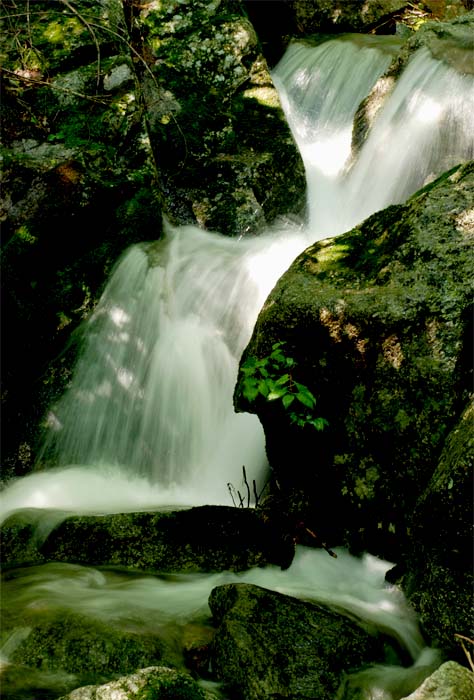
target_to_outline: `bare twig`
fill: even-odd
[[[84,24],[91,35],[95,44],[97,53],[97,74],[96,87],[98,91],[100,82],[100,71],[101,61],[100,46],[95,33],[93,29],[91,23],[88,22],[81,13],[80,13],[72,6],[68,0],[59,0],[63,4]]]
[[[321,541],[321,540],[316,533],[315,533],[311,530],[309,528],[305,527],[305,531],[314,539],[318,542],[321,546],[331,557],[336,558],[337,558],[337,554],[329,548],[325,542]]]
[[[454,636],[460,643],[467,658],[470,668],[474,673],[474,662],[472,654],[466,647],[464,643],[465,641],[474,646],[474,640],[466,636],[456,633],[455,632]]]

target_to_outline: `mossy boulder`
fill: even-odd
[[[419,688],[408,696],[401,699],[403,700],[469,700],[473,697],[474,691],[474,674],[469,670],[452,661],[448,661],[440,666],[432,675],[427,678]]]
[[[152,145],[160,171],[165,213],[174,224],[196,223],[204,228],[232,235],[254,234],[281,215],[300,213],[304,205],[305,179],[302,161],[285,118],[255,31],[241,4],[228,0],[151,4],[136,12],[135,23],[142,35],[142,50],[147,60],[147,69],[142,71],[142,84]]]
[[[160,700],[212,700],[219,697],[199,687],[197,683],[188,675],[166,667],[160,666],[141,669],[132,674],[99,686],[89,686],[76,689],[66,696],[62,696],[59,700]]]
[[[279,501],[296,499],[301,515],[326,542],[341,542],[397,561],[402,552],[413,509],[431,479],[448,435],[458,420],[472,385],[472,357],[470,351],[472,332],[472,296],[474,163],[455,168],[402,204],[375,214],[353,230],[330,240],[318,242],[302,253],[278,282],[261,311],[251,340],[241,359],[267,357],[275,341],[285,341],[285,352],[295,360],[293,379],[307,386],[318,399],[316,413],[329,421],[329,427],[320,433],[309,426],[301,430],[291,424],[288,413],[273,402],[249,402],[244,395],[244,375],[241,371],[235,393],[236,410],[257,412],[265,430],[268,457],[279,486]]]
[[[472,505],[474,456],[474,405],[471,401],[448,437],[437,467],[429,483],[416,504],[410,523],[410,542],[398,571],[398,578],[413,606],[417,611],[423,626],[433,643],[448,651],[451,657],[462,663],[467,663],[458,635],[467,638],[474,638],[472,589],[474,581],[472,565],[472,546],[473,536]]]
[[[211,592],[209,603],[217,630],[212,647],[211,662],[218,678],[225,681],[234,696],[247,700],[282,697],[303,700],[313,698],[328,700],[334,698],[345,671],[356,669],[369,662],[383,659],[383,643],[351,620],[328,609],[250,584],[233,583],[217,587]]]
[[[2,553],[2,565],[8,567],[52,561],[119,567],[151,572],[206,572],[230,570],[243,570],[256,566],[272,563],[289,566],[294,553],[293,544],[283,539],[279,533],[263,522],[255,510],[220,506],[203,506],[184,510],[150,513],[128,513],[98,516],[70,516],[55,525],[62,514],[33,511],[21,511],[9,517],[2,525],[2,539],[10,543]]]

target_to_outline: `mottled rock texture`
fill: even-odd
[[[375,214],[353,230],[333,239],[316,243],[301,254],[277,284],[264,305],[243,358],[268,356],[274,341],[285,341],[285,352],[296,360],[293,379],[306,385],[318,399],[316,413],[330,421],[324,432],[296,429],[276,402],[244,400],[242,375],[235,391],[236,409],[257,412],[265,429],[268,455],[284,499],[293,490],[301,495],[299,506],[302,515],[311,513],[313,527],[331,540],[343,538],[349,545],[392,557],[399,557],[414,506],[432,477],[446,439],[462,412],[472,383],[472,359],[470,354],[473,244],[472,223],[474,165],[468,164],[448,173],[404,203]]]

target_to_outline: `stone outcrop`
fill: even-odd
[[[377,30],[381,33],[390,33],[390,25],[395,21],[395,17],[400,16],[410,3],[403,0],[370,0],[366,3],[359,0],[317,0],[311,3],[304,0],[294,0],[294,8],[296,25],[300,32],[304,34],[333,31],[345,31],[362,32],[370,30]]]
[[[158,165],[165,213],[174,224],[197,223],[204,228],[232,235],[253,234],[280,215],[300,213],[304,205],[305,176],[301,159],[286,121],[254,28],[244,12],[242,4],[227,0],[150,4],[139,10],[134,18],[134,31],[140,33],[141,49],[146,58],[146,68],[138,66],[146,109],[151,141]]]
[[[291,424],[287,413],[272,401],[250,402],[244,398],[242,373],[235,392],[236,409],[257,412],[265,430],[269,459],[280,487],[279,497],[286,501],[296,499],[296,511],[313,521],[308,525],[329,542],[345,540],[351,547],[365,549],[397,561],[403,548],[412,511],[431,478],[450,430],[456,425],[471,386],[472,361],[470,356],[473,240],[472,202],[474,164],[458,167],[419,192],[403,205],[394,206],[374,215],[352,231],[330,240],[316,243],[299,256],[277,284],[262,309],[251,340],[241,360],[268,356],[275,341],[285,341],[284,352],[295,360],[294,380],[306,385],[318,399],[316,412],[329,421],[329,428],[319,433],[310,425],[302,430]]]
[[[168,572],[206,572],[230,570],[242,570],[269,563],[289,566],[294,553],[293,543],[282,538],[281,534],[262,521],[255,510],[221,506],[203,506],[175,511],[150,513],[128,513],[99,516],[73,516],[37,511],[21,511],[9,517],[2,525],[2,565],[9,567],[50,561],[79,563],[97,566],[110,566],[157,573]]]
[[[453,68],[461,74],[472,74],[474,70],[474,48],[472,40],[472,34],[474,30],[474,12],[466,12],[449,22],[429,21],[424,22],[418,30],[411,35],[403,45],[387,71],[377,81],[369,94],[361,103],[356,113],[353,126],[352,139],[353,152],[357,154],[369,133],[380,109],[395,87],[397,79],[401,74],[408,62],[419,49],[427,49],[433,58],[442,61]]]
[[[398,567],[399,573],[405,571],[399,578],[413,606],[418,613],[423,627],[435,644],[449,652],[450,657],[465,663],[465,656],[458,637],[474,638],[472,588],[474,581],[472,562],[473,517],[474,416],[474,405],[471,400],[459,422],[453,429],[448,437],[437,467],[426,489],[417,502],[410,524],[410,541],[403,559],[403,564]]]

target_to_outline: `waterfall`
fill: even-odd
[[[349,35],[312,46],[304,42],[292,43],[273,73],[282,103],[306,167],[308,214],[306,222],[282,221],[257,238],[235,240],[191,226],[167,227],[163,241],[132,246],[119,262],[96,309],[83,328],[83,347],[69,389],[48,415],[48,432],[40,461],[55,468],[31,475],[12,485],[1,494],[5,513],[16,507],[38,505],[77,510],[127,510],[142,505],[229,503],[228,483],[240,486],[244,465],[250,478],[262,485],[267,467],[262,429],[256,416],[233,413],[232,396],[239,360],[265,298],[298,253],[314,241],[347,230],[378,209],[404,200],[416,189],[451,166],[473,157],[474,77],[460,74],[422,49],[416,52],[386,99],[358,153],[351,153],[352,125],[356,109],[388,67],[399,44],[394,38]]]
[[[304,160],[307,176],[308,221],[298,223],[282,221],[257,238],[234,240],[190,226],[167,227],[163,241],[134,246],[122,255],[95,310],[82,329],[83,346],[69,389],[48,414],[48,433],[40,459],[49,468],[13,482],[0,495],[0,520],[18,508],[37,507],[79,512],[109,512],[157,508],[161,505],[230,504],[227,483],[238,486],[244,464],[250,477],[262,484],[267,467],[262,429],[256,416],[235,414],[231,403],[238,363],[265,298],[298,253],[314,241],[347,230],[374,211],[406,199],[415,190],[451,166],[473,158],[474,78],[459,74],[421,49],[415,54],[388,96],[358,154],[351,153],[352,122],[358,106],[389,66],[396,44],[392,38],[357,37],[351,35],[312,46],[300,41],[291,45],[273,73],[287,117]],[[385,699],[405,696],[382,688],[414,688],[438,661],[425,648],[415,620],[398,590],[385,586],[384,574],[391,565],[369,556],[357,559],[340,550],[336,561],[322,551],[299,548],[293,564],[286,572],[272,567],[242,573],[173,577],[172,583],[158,577],[138,577],[70,565],[49,564],[25,570],[5,588],[6,603],[22,618],[22,606],[59,606],[108,620],[133,613],[146,630],[173,621],[178,625],[207,613],[206,599],[213,586],[233,580],[245,581],[331,605],[382,629],[402,644],[416,662],[410,669],[378,667],[361,672],[353,681],[369,689],[369,696]],[[6,640],[0,653],[8,657],[29,631],[19,626]]]

